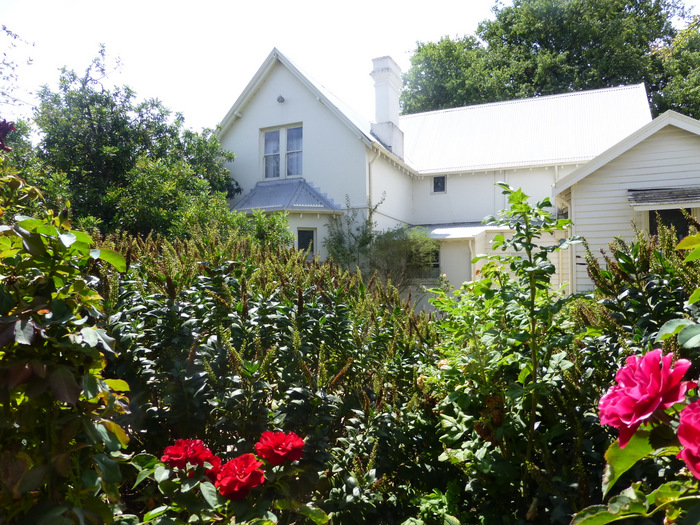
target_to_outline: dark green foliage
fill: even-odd
[[[359,271],[368,279],[376,275],[385,283],[390,283],[401,292],[406,291],[415,280],[422,277],[432,269],[432,264],[438,249],[437,242],[422,228],[404,226],[382,231],[377,230],[377,225],[374,220],[374,215],[381,202],[373,207],[369,206],[365,214],[351,207],[348,199],[346,212],[341,216],[333,216],[328,222],[328,234],[323,242],[331,258],[334,262],[351,271]]]
[[[132,412],[121,421],[133,432],[132,449],[159,456],[164,446],[178,438],[201,438],[212,448],[231,456],[247,452],[265,429],[293,431],[307,439],[301,473],[291,490],[295,499],[312,502],[341,523],[399,523],[416,512],[411,498],[433,486],[445,489],[450,467],[435,461],[440,452],[431,405],[416,381],[417,368],[431,359],[435,334],[427,316],[414,314],[393,289],[375,281],[365,286],[357,275],[350,275],[330,265],[306,261],[302,253],[240,239],[226,244],[226,257],[212,256],[225,250],[220,243],[201,248],[195,240],[177,243],[142,241],[129,249],[131,268],[109,317],[120,354],[110,362],[109,373],[127,380],[132,388]],[[140,487],[141,494],[126,496],[129,508],[139,514],[150,494],[148,487]],[[114,239],[115,246],[127,239]]]
[[[568,226],[567,221],[558,221],[549,214],[549,201],[530,205],[522,192],[502,185],[511,207],[497,223],[514,229],[511,236],[496,236],[494,246],[516,253],[511,256],[494,256],[480,269],[481,280],[466,284],[452,296],[442,292],[433,303],[446,315],[441,324],[443,359],[427,380],[437,396],[445,453],[440,457],[462,469],[464,486],[459,505],[452,504],[447,511],[465,523],[512,524],[530,521],[537,523],[568,523],[572,512],[598,500],[606,438],[592,410],[603,386],[593,378],[600,354],[579,352],[576,343],[576,332],[566,318],[569,298],[551,289],[550,281],[554,268],[549,255],[577,240],[548,238],[555,231]]]
[[[411,113],[490,102],[645,82],[655,113],[672,108],[693,115],[692,86],[683,87],[684,79],[692,75],[695,49],[692,38],[678,45],[665,60],[660,50],[669,49],[676,33],[671,20],[684,13],[679,0],[515,0],[511,5],[495,7],[495,19],[481,22],[475,35],[456,39],[444,38],[436,43],[419,43],[412,59],[412,66],[405,76],[405,89],[402,99],[404,113]]]
[[[105,333],[102,299],[95,290],[98,280],[95,276],[101,261],[113,263],[119,270],[125,270],[123,258],[111,250],[90,248],[92,241],[86,234],[73,230],[66,216],[47,213],[39,219],[16,215],[12,223],[0,225],[0,405],[2,412],[0,423],[0,523],[111,523],[113,514],[110,503],[119,499],[121,449],[129,440],[123,429],[113,421],[114,416],[125,411],[128,399],[118,392],[129,390],[126,382],[103,380],[104,355],[113,351],[113,339]],[[21,210],[24,200],[38,197],[38,191],[7,175],[2,180],[0,215]]]
[[[35,122],[41,133],[38,155],[48,173],[64,173],[68,181],[71,202],[78,218],[95,217],[94,222],[107,232],[121,227],[139,234],[149,230],[167,234],[173,219],[170,215],[187,212],[196,199],[221,191],[229,197],[240,190],[222,163],[233,160],[233,153],[223,150],[213,130],[204,130],[200,133],[185,129],[182,115],[174,115],[157,100],[136,102],[135,93],[126,87],[105,88],[102,84],[108,74],[105,54],[103,48],[82,76],[67,70],[62,71],[58,90],[54,92],[45,86],[39,93],[40,103],[35,113]]]
[[[700,267],[696,261],[684,262],[685,254],[674,249],[678,241],[674,230],[662,226],[658,235],[651,238],[638,231],[634,242],[628,243],[618,239],[611,243],[609,251],[604,254],[605,267],[601,266],[591,252],[586,257],[589,273],[596,287],[596,298],[605,313],[596,324],[603,324],[606,330],[615,334],[622,340],[644,349],[652,343],[661,326],[667,321],[684,317],[695,310],[694,306],[683,307],[700,281]]]

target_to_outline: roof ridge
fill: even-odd
[[[567,92],[563,93],[523,98],[497,101],[479,104],[474,104],[452,108],[446,108],[424,112],[404,115],[400,115],[400,119],[406,119],[440,113],[444,113],[462,111],[505,105],[521,104],[522,103],[549,100],[556,98],[562,98],[587,95],[603,91],[619,91],[639,89],[640,86],[644,86],[644,82],[638,84],[634,84],[592,89]]]

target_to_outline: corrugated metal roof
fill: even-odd
[[[286,179],[258,182],[252,190],[235,206],[234,210],[244,212],[251,211],[255,209],[263,209],[268,211],[321,212],[334,212],[340,210],[340,206],[335,203],[310,185],[302,178]]]
[[[644,84],[509,101],[402,116],[400,120],[400,127],[404,133],[404,159],[420,173],[462,172],[514,167],[585,162],[601,153],[652,120]]]

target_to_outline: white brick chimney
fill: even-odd
[[[373,59],[373,70],[370,74],[374,80],[375,90],[375,118],[376,122],[371,124],[371,133],[398,157],[403,158],[404,150],[403,132],[399,128],[399,116],[400,112],[399,99],[401,84],[401,70],[394,60],[388,56]]]

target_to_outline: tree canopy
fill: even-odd
[[[183,117],[170,111],[155,99],[137,102],[135,93],[127,87],[106,88],[103,84],[107,75],[106,55],[103,48],[82,76],[70,70],[62,70],[57,91],[44,86],[39,93],[40,103],[35,112],[35,122],[41,134],[38,150],[38,156],[47,172],[65,174],[72,206],[76,217],[91,217],[107,231],[118,228],[141,232],[166,230],[173,215],[196,202],[203,206],[202,197],[219,191],[229,198],[240,190],[222,162],[234,160],[234,153],[223,150],[215,133],[211,130],[196,132],[185,128]],[[136,188],[141,188],[142,194],[135,195]]]
[[[694,116],[700,116],[700,100],[694,101],[691,90],[684,88],[685,80],[697,70],[694,66],[698,60],[698,27],[691,24],[680,45],[677,40],[678,34],[671,22],[686,15],[681,0],[514,0],[512,5],[494,8],[495,18],[480,23],[475,35],[452,39],[447,37],[433,43],[418,43],[410,69],[404,77],[403,113],[413,113],[467,105],[645,82],[654,113],[671,108]]]

